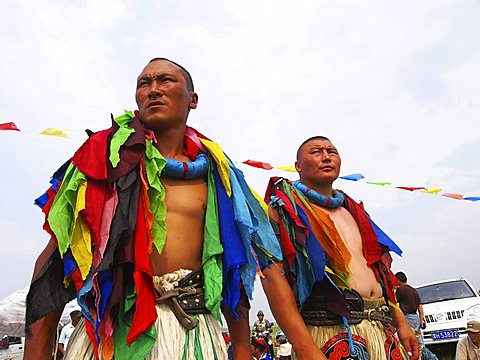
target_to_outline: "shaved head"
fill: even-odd
[[[151,63],[155,61],[166,61],[180,68],[185,79],[187,84],[187,89],[190,91],[194,91],[194,87],[192,78],[190,74],[184,67],[177,63],[166,58],[163,58],[159,57],[158,58],[154,58],[148,62]]]
[[[299,147],[297,151],[296,158],[297,162],[298,161],[301,153],[301,151],[306,144],[314,140],[318,140],[331,141],[326,137],[322,136],[318,135],[318,136],[311,137],[304,141]]]

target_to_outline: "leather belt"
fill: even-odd
[[[191,330],[195,328],[198,324],[198,320],[190,315],[195,314],[208,313],[209,311],[205,306],[204,277],[203,273],[200,269],[199,271],[194,271],[179,281],[178,286],[171,290],[165,290],[161,287],[156,288],[157,294],[156,302],[159,304],[164,303],[168,305],[178,320],[186,329]]]
[[[352,289],[343,289],[343,297],[346,302],[349,315],[348,323],[353,325],[358,324],[365,320],[371,321],[373,323],[378,321],[384,324],[390,324],[392,320],[390,313],[389,307],[385,304],[366,308],[364,301],[358,292]],[[301,311],[301,315],[307,325],[320,326],[336,325],[343,324],[342,317],[327,310],[327,300],[324,290],[319,286],[315,286],[312,293],[303,305]]]
[[[365,320],[371,321],[373,323],[378,321],[386,325],[390,324],[393,320],[390,316],[388,307],[385,305],[378,309],[367,309],[363,311],[350,311],[350,318],[348,321],[349,324],[358,324]],[[307,325],[320,326],[336,325],[343,324],[343,319],[339,316],[324,310],[320,310],[316,311],[302,311],[302,317]]]

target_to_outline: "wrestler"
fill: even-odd
[[[157,58],[149,62],[137,79],[136,96],[138,112],[127,112],[113,121],[112,128],[93,134],[66,164],[54,174],[50,191],[38,200],[46,215],[45,228],[52,238],[36,263],[27,303],[26,325],[31,335],[26,340],[25,359],[50,359],[52,339],[63,305],[76,296],[85,319],[71,337],[66,359],[89,358],[93,355],[102,359],[227,359],[226,351],[219,325],[220,308],[226,318],[236,359],[250,359],[250,348],[247,295],[251,298],[256,271],[281,258],[281,251],[270,226],[266,209],[247,186],[240,171],[234,167],[217,144],[186,125],[189,112],[197,107],[198,99],[190,74],[181,66],[167,59]]]
[[[393,291],[396,280],[390,270],[391,258],[388,251],[400,251],[393,241],[374,224],[361,206],[339,190],[334,190],[332,185],[339,175],[341,159],[336,147],[325,137],[317,136],[307,140],[299,147],[295,164],[300,180],[292,182],[282,178],[271,178],[265,199],[269,204],[269,215],[285,256],[281,268],[272,266],[272,270],[278,273],[282,270],[291,285],[302,317],[315,343],[328,358],[343,359],[401,359],[405,358],[418,359],[418,342],[396,303]],[[404,348],[399,346],[393,332],[389,329],[393,325]],[[271,309],[275,317],[275,309]]]

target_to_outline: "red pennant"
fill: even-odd
[[[423,190],[428,190],[424,187],[396,187],[396,188],[410,191]]]
[[[273,169],[273,167],[268,163],[252,160],[247,160],[242,163],[249,165],[251,165],[250,166],[259,168],[269,170]]]
[[[8,123],[1,123],[0,126],[0,130],[7,130],[20,131],[17,127],[15,123],[14,122],[10,122]]]

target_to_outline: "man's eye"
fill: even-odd
[[[147,81],[142,81],[138,83],[137,87],[143,87],[149,84],[148,83]]]

